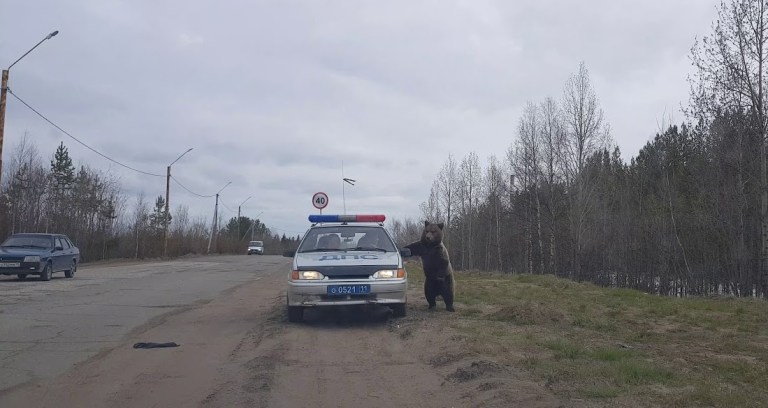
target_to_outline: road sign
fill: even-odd
[[[327,206],[328,204],[328,197],[326,193],[322,192],[318,192],[313,195],[312,199],[312,203],[314,207],[321,210]]]

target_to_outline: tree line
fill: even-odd
[[[167,256],[173,257],[191,254],[220,253],[245,253],[248,243],[251,239],[264,241],[267,254],[279,254],[295,246],[299,238],[276,234],[259,220],[246,217],[233,217],[218,230],[216,234],[211,234],[213,221],[203,217],[191,217],[187,205],[179,205],[166,216],[164,196],[157,196],[153,201],[141,193],[133,203],[121,190],[120,184],[114,176],[86,165],[75,166],[65,145],[61,143],[49,163],[45,163],[37,147],[24,135],[4,169],[7,175],[0,186],[0,242],[12,233],[27,232],[63,233],[69,236],[79,248],[84,262],[114,258],[156,258],[164,256],[167,226]]]
[[[627,163],[610,137],[610,131],[584,63],[564,84],[562,95],[528,103],[519,121],[515,138],[502,159],[491,155],[483,165],[473,151],[460,159],[449,155],[432,184],[428,197],[421,205],[421,219],[445,222],[445,239],[455,268],[463,270],[492,270],[513,273],[551,274],[608,286],[634,288],[667,295],[729,294],[739,296],[766,296],[768,292],[768,175],[766,161],[766,72],[766,20],[768,4],[765,0],[732,0],[721,4],[710,35],[693,44],[690,56],[696,72],[689,78],[691,99],[685,110],[687,120],[679,125],[667,124]],[[389,226],[400,244],[419,236],[422,220],[400,219]]]
[[[422,219],[446,223],[445,238],[455,268],[465,270],[477,269],[519,273],[546,273],[610,286],[636,288],[655,293],[674,295],[725,293],[740,296],[765,296],[768,292],[768,158],[766,148],[768,119],[765,89],[768,0],[727,0],[721,4],[710,34],[692,45],[691,58],[694,68],[684,124],[665,126],[627,163],[614,143],[585,63],[565,82],[561,95],[527,103],[505,157],[492,156],[483,161],[472,151],[459,158],[449,155],[420,207],[420,219],[393,220],[389,226],[400,244],[419,237]],[[191,217],[186,206],[177,206],[166,219],[162,195],[153,200],[141,195],[131,204],[114,176],[85,165],[75,168],[63,142],[49,162],[45,164],[36,147],[25,137],[9,160],[0,190],[0,237],[15,232],[63,232],[79,245],[87,261],[117,257],[160,257],[163,251],[165,225],[169,225],[168,256],[212,252],[244,252],[249,236],[265,241],[267,253],[279,253],[296,245],[299,237],[278,236],[258,220],[234,217],[213,235],[206,217]]]

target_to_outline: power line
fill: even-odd
[[[96,150],[80,140],[66,131],[30,105],[18,96],[9,88],[7,88],[8,93],[9,93],[20,102],[44,120],[66,135],[68,136],[83,146],[102,157],[118,165],[133,171],[150,176],[161,177],[165,177],[164,175],[151,173],[140,170],[124,164]]]
[[[302,232],[286,230],[280,228],[267,226],[265,225],[269,230],[273,230],[280,231],[284,233],[299,234],[303,234],[307,232],[305,231],[300,231]]]
[[[235,212],[235,211],[231,209],[222,202],[224,201],[220,202],[221,205],[229,211],[233,213]]]
[[[171,174],[171,179],[177,184],[185,190],[191,194],[202,198],[211,198],[215,196],[215,194],[209,195],[202,195],[194,192],[189,189],[181,183],[172,175]]]

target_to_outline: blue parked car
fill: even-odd
[[[29,233],[19,233],[11,236],[0,245],[0,275],[15,275],[20,279],[24,279],[29,275],[38,275],[42,281],[49,281],[55,272],[63,272],[68,279],[74,277],[80,258],[80,251],[65,235],[59,234]]]

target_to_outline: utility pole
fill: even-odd
[[[214,234],[217,234],[218,228],[218,210],[219,194],[232,182],[230,181],[220,190],[216,193],[215,198],[215,207],[213,223],[213,227],[211,233],[209,237],[209,241],[207,251],[208,254],[210,254],[211,244],[213,240]]]
[[[241,210],[241,206],[251,198],[253,197],[251,196],[250,196],[244,200],[238,207],[237,224],[237,235],[238,241],[239,243],[240,235],[240,224]]]
[[[4,134],[4,127],[5,117],[6,103],[7,87],[9,74],[9,70],[5,69],[7,70],[2,70],[2,79],[0,91],[0,188],[2,185],[1,183],[2,179],[2,153]]]
[[[6,102],[8,86],[9,74],[10,69],[17,63],[36,48],[43,42],[58,34],[58,30],[48,34],[48,35],[20,57],[6,69],[2,70],[2,77],[0,85],[0,187],[2,180],[2,156],[4,136],[5,113],[6,109]]]
[[[168,234],[168,228],[170,223],[169,204],[170,179],[171,177],[171,166],[174,164],[185,155],[190,152],[194,148],[190,148],[183,153],[175,160],[167,166],[166,188],[165,207],[164,232],[164,243],[163,256],[167,258]]]
[[[214,234],[216,234],[217,230],[218,213],[218,207],[219,193],[217,193],[216,196],[215,208],[213,220],[212,226],[213,225],[211,233],[209,237],[209,241],[208,246],[207,253],[210,254],[211,244],[212,243]]]
[[[168,238],[169,216],[169,197],[170,185],[171,165],[167,166],[166,189],[165,205],[164,228],[164,245],[163,256],[167,257]]]

